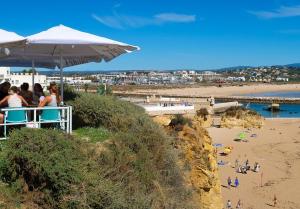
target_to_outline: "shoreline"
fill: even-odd
[[[286,117],[282,117],[280,118],[265,118],[265,120],[300,120],[300,118],[290,118]]]
[[[236,127],[231,129],[225,128],[216,128],[212,127],[207,129],[214,143],[220,143],[224,146],[234,146],[233,150],[231,154],[227,156],[221,156],[218,154],[218,160],[222,160],[229,163],[225,166],[220,166],[219,171],[223,201],[224,205],[230,199],[234,207],[240,198],[245,208],[259,209],[264,208],[272,208],[274,194],[278,199],[278,206],[275,208],[289,208],[293,209],[300,208],[300,200],[297,195],[300,188],[300,184],[298,184],[300,180],[300,142],[299,138],[300,130],[300,118],[266,118],[264,126],[260,129],[247,129]],[[241,164],[248,159],[252,168],[255,161],[261,165],[261,171],[257,173],[250,171],[246,174],[236,173],[233,167],[237,158]],[[226,188],[228,175],[234,180],[237,175],[241,185],[237,188]],[[233,139],[241,132],[245,132],[248,142],[235,142]],[[251,137],[252,134],[256,134],[256,137]],[[221,147],[218,153],[221,153]]]
[[[204,96],[202,97],[209,96],[231,96],[244,95],[256,93],[280,92],[300,92],[300,84],[250,84],[252,85],[234,86],[225,86],[221,87],[213,86],[186,87],[182,88],[163,89],[138,89],[124,92],[116,91],[116,93],[128,93],[146,95],[166,95],[183,96],[181,97],[187,96],[191,97],[192,96]]]

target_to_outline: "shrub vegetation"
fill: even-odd
[[[80,94],[68,102],[73,104],[75,124],[77,128],[75,136],[69,136],[54,130],[42,130],[23,129],[12,132],[9,141],[2,150],[0,156],[0,179],[7,184],[7,188],[34,204],[34,208],[101,208],[122,209],[137,208],[141,209],[158,208],[193,208],[190,191],[183,183],[182,175],[176,164],[176,156],[173,151],[171,138],[167,137],[163,130],[148,117],[141,108],[110,96],[101,96],[94,94]]]
[[[234,117],[238,119],[242,119],[244,117],[248,115],[256,116],[260,116],[257,112],[247,109],[244,107],[232,107],[227,110],[226,111],[224,114],[225,117]]]
[[[171,121],[169,125],[177,131],[181,131],[183,129],[184,125],[186,125],[191,126],[192,124],[192,123],[191,119],[185,117],[179,114],[177,114]]]

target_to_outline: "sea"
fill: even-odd
[[[257,112],[266,118],[300,118],[300,104],[280,104],[280,107],[281,111],[277,112],[266,111],[266,107],[270,104],[268,104],[248,103],[250,104],[244,104],[244,106]],[[266,92],[264,93],[247,94],[246,96],[269,97],[273,97],[294,98],[300,98],[300,92]]]

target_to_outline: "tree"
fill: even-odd
[[[84,87],[85,92],[87,92],[89,87],[89,85],[90,84],[86,83],[85,82]]]
[[[22,73],[36,73],[36,70],[31,68],[32,69],[24,69],[23,68]]]
[[[97,93],[100,95],[111,95],[112,93],[112,88],[106,85],[106,84],[103,84],[99,85],[97,89]]]

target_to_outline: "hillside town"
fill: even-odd
[[[224,69],[207,71],[191,70],[157,71],[156,70],[148,71],[139,70],[135,71],[131,71],[107,72],[109,71],[90,72],[86,71],[82,72],[65,72],[64,77],[64,82],[70,85],[77,86],[104,83],[111,85],[176,85],[181,84],[186,85],[212,83],[220,84],[227,83],[260,82],[263,83],[280,82],[278,83],[296,82],[300,81],[300,75],[299,68],[295,67],[279,66],[270,66],[268,67],[245,67]],[[0,82],[8,81],[12,84],[18,86],[25,82],[30,83],[32,82],[32,73],[30,70],[26,70],[19,72],[12,72],[10,68],[6,67],[0,67]],[[56,71],[48,72],[47,73],[43,71],[34,75],[35,82],[40,83],[44,88],[51,82],[60,82],[60,78]]]

